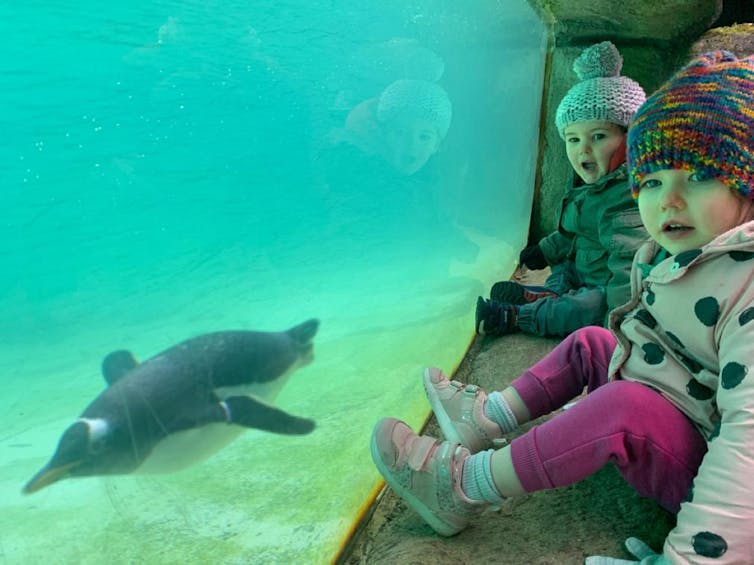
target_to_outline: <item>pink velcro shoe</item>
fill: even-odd
[[[487,395],[482,389],[474,385],[466,385],[454,380],[450,381],[440,369],[432,367],[424,370],[423,380],[426,394],[441,429],[447,440],[454,443],[460,443],[473,454],[487,449],[502,447],[506,443],[501,428],[494,422],[485,416],[483,410]]]
[[[461,491],[461,477],[463,462],[469,455],[469,451],[457,443],[441,442],[428,436],[418,436],[402,421],[392,418],[386,418],[377,423],[372,433],[371,448],[372,458],[388,485],[412,507],[439,534],[445,536],[455,535],[466,527],[471,519],[477,516],[485,509],[491,506],[487,503],[471,500]]]

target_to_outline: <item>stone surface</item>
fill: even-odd
[[[589,555],[609,555],[626,559],[630,557],[622,547],[623,540],[632,535],[641,538],[658,551],[675,518],[650,501],[639,497],[623,480],[614,467],[607,467],[593,476],[573,486],[534,493],[508,500],[499,512],[489,511],[478,518],[465,530],[453,538],[440,537],[412,510],[389,489],[383,490],[371,518],[358,533],[338,563],[350,565],[361,564],[379,565],[436,563],[441,564],[477,563],[546,564],[556,565],[579,564]],[[500,389],[555,346],[557,340],[532,337],[518,334],[496,339],[477,339],[469,355],[456,374],[459,380],[476,383],[488,390]],[[438,438],[439,431],[433,418],[424,433]],[[526,431],[533,423],[520,430]]]
[[[740,58],[754,54],[754,23],[743,23],[725,27],[712,29],[708,31],[692,44],[679,63],[681,64],[687,60],[695,56],[709,51],[722,49],[730,51],[735,54]]]
[[[558,44],[584,44],[599,38],[609,38],[621,43],[635,41],[647,46],[653,44],[674,44],[685,39],[697,37],[709,28],[722,11],[722,0],[632,0],[628,1],[612,0],[540,0],[532,2],[546,12],[550,12],[553,22],[553,32]]]
[[[684,60],[690,45],[713,24],[722,11],[722,0],[633,0],[629,2],[612,0],[530,0],[531,4],[551,26],[552,32],[548,78],[545,85],[538,182],[535,192],[529,241],[534,242],[557,228],[557,219],[564,187],[571,169],[566,157],[563,143],[554,127],[555,111],[564,94],[577,80],[571,68],[573,61],[585,47],[603,40],[614,41],[624,58],[623,74],[635,79],[649,92],[658,87]]]

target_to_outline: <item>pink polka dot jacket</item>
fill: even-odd
[[[754,370],[754,309],[754,222],[749,222],[723,234],[702,248],[686,251],[662,260],[645,275],[641,265],[651,264],[661,248],[652,241],[641,247],[634,258],[631,280],[631,301],[610,313],[610,326],[619,341],[610,365],[610,378],[637,381],[656,389],[688,417],[707,439],[708,449],[686,501],[681,506],[676,525],[665,542],[663,554],[671,563],[754,563]]]

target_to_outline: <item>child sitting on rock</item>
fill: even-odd
[[[558,230],[520,252],[519,264],[535,271],[550,266],[552,273],[543,287],[527,287],[511,281],[498,282],[492,287],[489,301],[479,296],[476,309],[476,331],[483,335],[500,335],[518,331],[543,336],[564,336],[579,328],[591,325],[604,325],[609,310],[626,302],[629,297],[629,270],[634,253],[647,238],[636,204],[628,189],[625,161],[625,137],[629,120],[645,99],[645,93],[638,83],[620,74],[622,59],[616,47],[606,41],[587,48],[574,63],[574,70],[581,80],[567,92],[556,111],[556,126],[565,143],[567,155],[574,172],[562,202]]]

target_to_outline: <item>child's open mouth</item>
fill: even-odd
[[[668,232],[674,232],[688,230],[692,230],[692,227],[680,224],[667,224],[663,226],[663,231]]]
[[[689,235],[694,231],[693,227],[678,223],[665,223],[662,227],[662,231],[665,236],[671,239],[680,239],[685,237]]]

